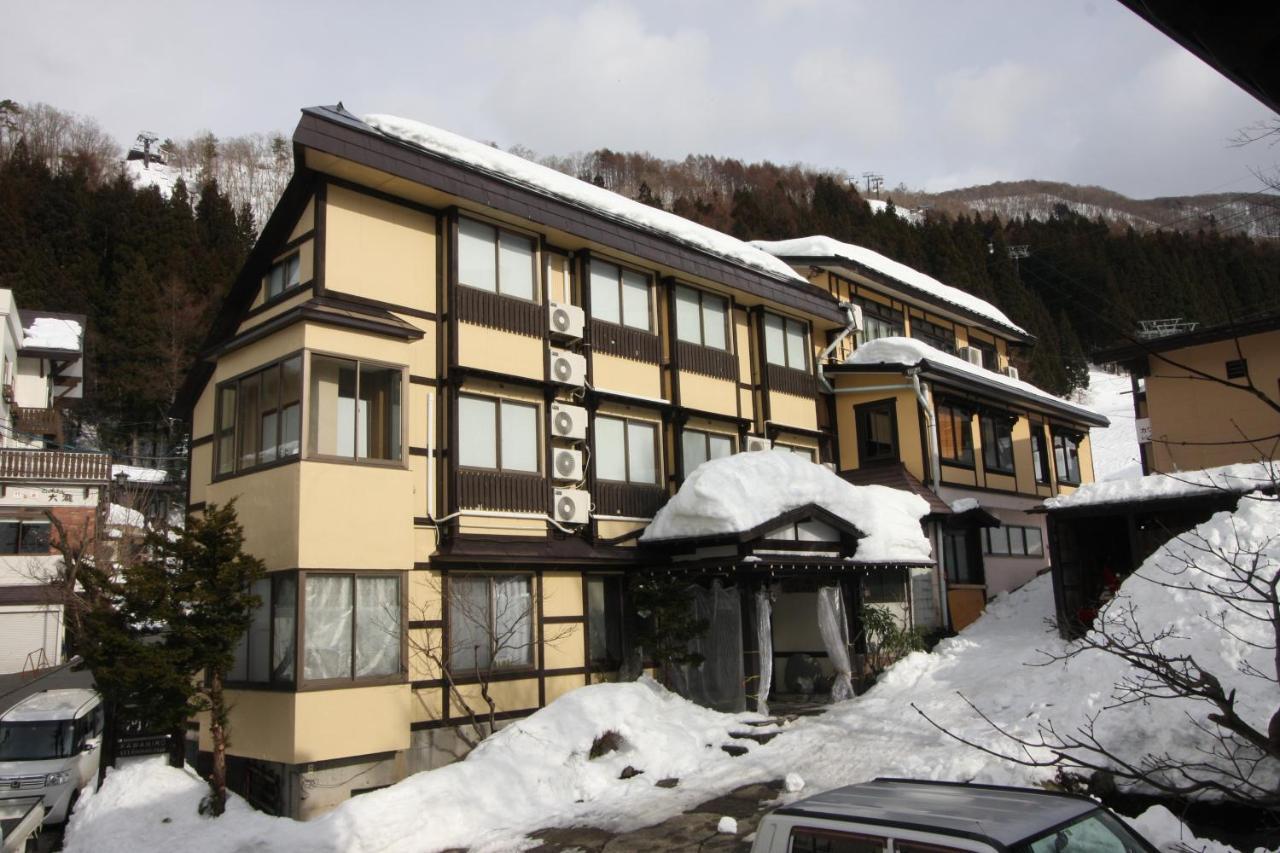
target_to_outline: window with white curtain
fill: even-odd
[[[764,319],[766,359],[768,363],[803,371],[808,369],[807,351],[808,347],[808,328],[806,323],[766,312]]]
[[[529,666],[534,665],[533,589],[531,576],[519,574],[485,575],[455,574],[449,578],[448,613],[450,632],[449,667],[454,676],[487,669]]]
[[[305,620],[303,642],[303,678],[308,681],[354,680],[396,676],[401,670],[402,615],[401,610],[400,576],[394,575],[307,573],[305,577],[304,590]]]
[[[727,339],[729,302],[725,297],[683,286],[677,286],[675,293],[677,338],[682,341],[722,350],[728,350]]]
[[[602,416],[598,416],[595,421],[595,462],[597,479],[642,484],[657,484],[659,472],[657,452],[658,425],[653,422]]]
[[[458,399],[459,445],[459,466],[535,473],[539,471],[539,449],[538,407],[534,404],[496,398],[460,394]]]
[[[733,454],[735,441],[733,436],[685,428],[682,432],[681,440],[683,469],[686,477],[701,464],[711,459],[723,458]]]
[[[458,223],[457,251],[458,255],[458,282],[462,285],[536,302],[535,265],[535,246],[532,238],[462,217]]]
[[[650,299],[650,279],[648,275],[593,258],[590,263],[591,310],[593,318],[646,331],[652,331]]]

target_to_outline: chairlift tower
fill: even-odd
[[[863,172],[862,176],[865,182],[866,192],[869,196],[873,191],[877,200],[879,197],[880,190],[883,186],[885,180],[881,174],[873,172]]]

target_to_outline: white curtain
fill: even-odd
[[[827,653],[835,671],[835,680],[832,687],[831,696],[832,701],[843,701],[853,697],[849,648],[848,625],[840,588],[836,585],[819,588],[818,595],[818,625]]]
[[[455,577],[449,579],[449,625],[450,635],[449,666],[455,675],[465,674],[489,663],[490,645],[488,626],[489,612],[489,596],[488,579],[484,577]]]
[[[355,677],[396,674],[400,668],[400,609],[399,580],[394,577],[356,577],[356,628]]]
[[[771,597],[768,588],[757,590],[755,598],[756,607],[759,661],[759,679],[756,711],[766,716],[769,712],[767,701],[771,688],[773,672],[773,654],[771,630]]]
[[[496,651],[494,662],[498,665],[520,665],[533,663],[533,638],[531,580],[526,576],[496,576],[493,581],[494,586],[493,643]]]
[[[306,577],[305,592],[305,654],[304,675],[308,679],[350,678],[352,657],[352,577],[345,575],[332,575],[313,574]]]

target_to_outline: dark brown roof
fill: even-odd
[[[34,584],[24,585],[14,585],[0,586],[0,606],[38,604],[43,605],[61,603],[61,592],[53,586]]]
[[[918,495],[926,500],[930,508],[929,517],[948,516],[953,514],[948,504],[910,472],[902,462],[866,466],[859,468],[842,471],[838,474],[848,482],[854,485],[880,485],[907,491]]]
[[[600,544],[592,545],[577,537],[517,537],[499,536],[491,537],[462,535],[446,539],[431,559],[433,563],[445,563],[454,565],[507,563],[514,561],[530,564],[572,565],[577,564],[603,565],[616,564],[622,567],[639,563],[641,558],[636,548],[619,547]]]

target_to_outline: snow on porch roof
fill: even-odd
[[[1111,504],[1129,504],[1190,497],[1216,493],[1227,494],[1243,494],[1255,491],[1274,491],[1280,481],[1280,461],[1238,463],[1195,471],[1165,473],[1084,484],[1072,493],[1047,499],[1043,505],[1050,510],[1062,510]]]
[[[786,451],[759,451],[742,453],[702,463],[685,481],[676,495],[661,508],[639,541],[649,544],[751,531],[785,514],[815,504],[852,525],[863,533],[853,561],[859,563],[930,563],[930,545],[922,530],[921,519],[930,511],[927,501],[907,491],[877,485],[855,486],[820,465]]]

